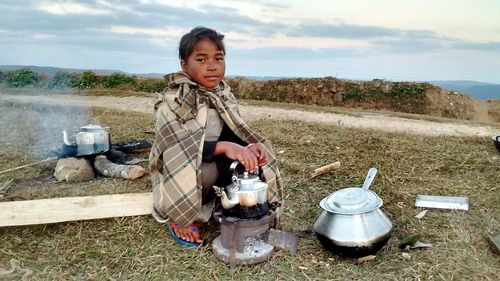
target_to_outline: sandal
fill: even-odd
[[[166,225],[174,240],[175,241],[181,245],[189,247],[195,247],[201,245],[201,243],[187,241],[182,239],[176,235],[174,229],[177,228],[182,228],[182,227],[174,223],[171,223]],[[197,234],[199,237],[198,227],[194,225],[192,225],[187,228],[194,234]]]

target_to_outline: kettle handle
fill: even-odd
[[[237,174],[236,169],[236,168],[240,162],[238,161],[233,161],[230,166],[230,170],[232,174]]]
[[[230,170],[233,175],[236,176],[239,174],[236,169],[238,165],[242,165],[240,166],[244,167],[240,162],[235,160],[235,161],[232,162],[230,166]],[[260,166],[258,170],[257,168],[254,172],[255,175],[259,175],[259,172]]]

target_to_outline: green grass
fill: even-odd
[[[370,188],[383,198],[385,212],[394,224],[394,232],[387,245],[378,253],[375,260],[365,263],[338,257],[324,250],[318,241],[312,236],[300,238],[297,256],[279,250],[267,262],[252,266],[238,266],[232,274],[227,266],[211,254],[210,243],[218,234],[216,223],[202,227],[207,245],[197,249],[183,248],[174,243],[165,227],[148,216],[30,226],[0,228],[0,269],[10,269],[9,260],[15,259],[21,262],[21,267],[33,270],[31,277],[36,280],[98,280],[109,279],[132,280],[178,280],[182,279],[239,280],[273,279],[286,280],[425,280],[498,280],[500,258],[492,252],[481,233],[500,231],[500,199],[499,192],[500,172],[500,155],[493,146],[490,138],[466,137],[427,137],[285,121],[260,120],[250,124],[273,142],[276,151],[285,150],[278,156],[285,189],[285,209],[283,224],[284,230],[297,231],[311,228],[320,211],[319,200],[341,188],[361,185],[368,169],[374,166],[380,170]],[[154,125],[151,115],[117,111],[37,106],[20,106],[0,103],[0,110],[7,113],[0,118],[0,162],[2,170],[47,158],[50,149],[57,146],[61,139],[59,130],[65,125],[72,131],[89,121],[112,127],[111,138],[116,142],[132,139],[151,139],[151,135],[144,133]],[[100,178],[88,183],[57,183],[52,176],[55,162],[0,175],[0,185],[13,178],[11,195],[19,195],[30,199],[41,198],[150,191],[150,185],[146,178],[134,181]],[[469,212],[431,210],[422,220],[413,217],[422,210],[413,207],[417,194],[467,196],[470,200]],[[432,249],[408,251],[412,259],[406,260],[398,247],[399,239],[410,233],[420,233],[423,241],[434,244]],[[310,180],[314,168],[341,160],[341,170]],[[71,116],[71,122],[63,122],[64,116]],[[22,273],[5,277],[19,279]],[[38,139],[42,134],[48,138],[43,141]],[[43,117],[51,122],[41,123]]]

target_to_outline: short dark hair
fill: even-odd
[[[217,48],[225,54],[226,54],[225,49],[224,42],[223,44],[224,35],[219,33],[214,29],[207,28],[202,26],[194,27],[189,33],[182,35],[179,45],[179,59],[183,60],[187,60],[187,59],[191,54],[196,43],[202,39],[206,38],[210,40],[216,44]]]

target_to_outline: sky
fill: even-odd
[[[500,84],[500,0],[334,0],[269,0],[216,0],[208,1],[104,0],[86,1],[0,0],[0,65],[34,65],[84,69],[112,69],[135,73],[167,73],[179,70],[178,45],[180,37],[194,27],[200,25],[212,28],[225,35],[227,75],[290,77],[320,77],[331,76],[343,79],[410,81],[451,80],[471,80]]]

